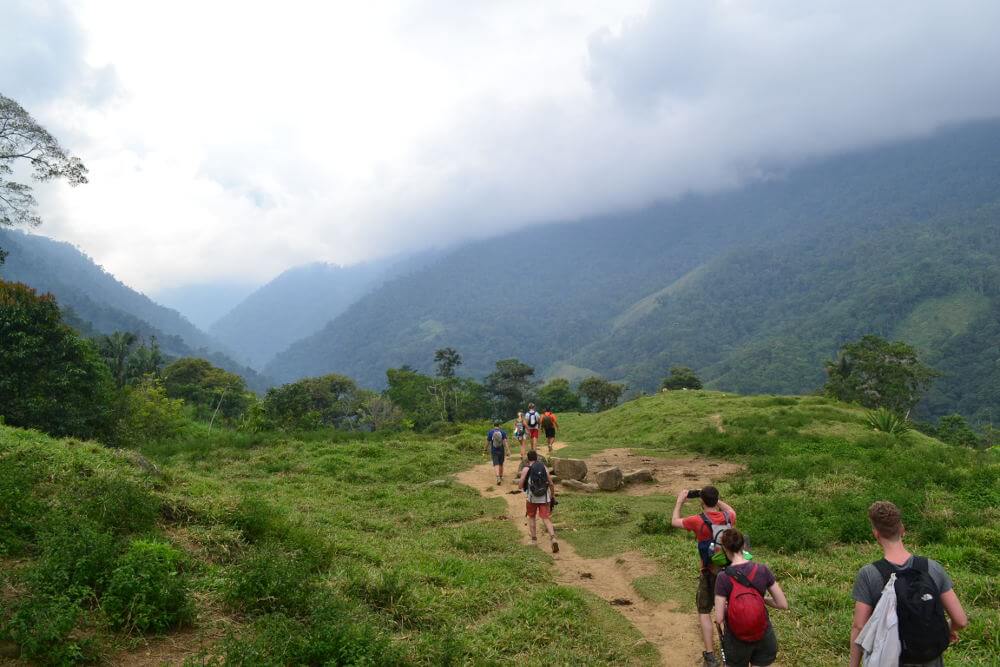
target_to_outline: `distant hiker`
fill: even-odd
[[[718,573],[715,588],[715,619],[720,631],[724,659],[726,667],[764,667],[774,663],[777,653],[777,640],[767,612],[767,605],[776,609],[788,609],[788,603],[771,570],[764,564],[747,560],[744,556],[744,537],[737,529],[727,529],[720,534],[719,541],[727,558],[731,564]],[[765,596],[768,591],[772,597]]]
[[[518,440],[520,447],[520,456],[522,460],[525,458],[525,442],[527,435],[527,429],[524,418],[524,413],[519,411],[516,418],[514,428],[514,437]]]
[[[555,489],[544,463],[538,461],[538,453],[533,448],[527,454],[528,465],[522,470],[520,481],[520,487],[526,493],[526,512],[532,546],[537,545],[536,530],[536,515],[540,517],[543,522],[550,537],[552,553],[558,553],[559,549],[551,519],[551,513],[555,500]]]
[[[506,432],[500,428],[501,422],[498,420],[494,422],[494,428],[489,431],[486,436],[487,444],[487,449],[490,455],[496,474],[496,482],[498,486],[502,483],[505,452],[509,455],[509,449],[507,436]]]
[[[696,603],[705,650],[703,653],[704,667],[718,667],[719,663],[714,651],[712,611],[714,606],[716,578],[721,565],[725,565],[725,555],[717,538],[724,530],[735,527],[736,514],[732,507],[720,500],[717,488],[713,486],[706,486],[699,490],[682,491],[678,494],[672,516],[671,525],[693,532],[696,536],[701,570],[696,597]],[[702,506],[701,513],[682,518],[680,514],[683,503],[690,498],[699,498]]]
[[[545,434],[547,440],[548,454],[552,453],[556,435],[557,423],[557,419],[550,409],[546,409],[543,413],[540,423]]]
[[[535,450],[539,435],[540,415],[535,409],[534,403],[529,403],[528,410],[524,416],[525,422],[528,428],[528,432],[530,440],[530,444],[531,450]]]
[[[873,534],[883,551],[884,558],[863,567],[857,574],[852,592],[855,605],[851,634],[850,667],[859,667],[864,653],[866,666],[897,665],[904,667],[944,667],[942,655],[949,644],[958,640],[957,632],[967,626],[968,619],[953,589],[952,581],[940,564],[933,560],[911,554],[901,542],[905,532],[899,509],[890,501],[877,501],[870,506],[868,514]],[[894,583],[891,588],[887,585],[891,579]],[[946,611],[950,624],[945,618]]]

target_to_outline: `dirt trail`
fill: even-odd
[[[655,603],[642,599],[631,584],[636,578],[657,573],[656,564],[640,553],[630,552],[599,559],[591,559],[578,556],[571,544],[559,539],[560,552],[552,555],[559,583],[584,589],[605,600],[630,621],[648,641],[659,649],[662,665],[673,667],[699,664],[702,648],[695,614],[677,612],[674,604]],[[520,531],[523,544],[529,544],[529,535],[524,516],[524,495],[510,493],[512,486],[508,478],[500,487],[495,484],[495,475],[489,462],[455,475],[458,481],[479,491],[484,497],[502,497],[507,504],[507,515],[512,523]],[[548,550],[549,543],[540,520],[538,525],[539,547]],[[565,444],[557,441],[555,448],[560,450]]]

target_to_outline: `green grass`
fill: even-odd
[[[110,659],[142,633],[170,632],[187,623],[202,628],[222,613],[230,630],[216,647],[188,658],[190,664],[274,665],[339,663],[386,664],[656,664],[658,654],[618,612],[584,591],[555,584],[549,555],[521,545],[501,499],[486,499],[448,476],[482,461],[483,424],[468,424],[447,435],[313,433],[242,433],[190,425],[178,439],[144,445],[143,452],[163,473],[151,477],[126,457],[92,443],[50,439],[37,433],[0,427],[0,574],[5,605],[0,611],[0,641],[18,643],[24,657],[55,663]],[[756,557],[774,567],[793,608],[774,615],[784,664],[836,665],[845,661],[851,610],[850,589],[856,569],[877,556],[864,513],[875,498],[890,498],[903,508],[910,546],[946,565],[973,623],[949,654],[948,665],[986,665],[1000,650],[996,573],[1000,568],[1000,487],[996,454],[946,446],[915,431],[896,437],[871,432],[863,411],[818,397],[737,396],[711,392],[673,392],[637,399],[604,414],[559,416],[568,456],[586,456],[609,447],[629,446],[646,455],[701,455],[744,463],[747,471],[720,482],[723,497],[736,507]],[[601,557],[638,549],[659,564],[659,573],[636,580],[637,594],[652,601],[675,601],[694,618],[695,546],[690,537],[663,524],[673,505],[672,496],[577,495],[563,498],[557,516],[562,535],[584,556]]]
[[[496,520],[506,507],[450,480],[449,475],[481,461],[479,425],[469,425],[450,438],[308,433],[294,436],[272,433],[252,435],[193,427],[186,436],[163,443],[150,443],[142,453],[160,466],[162,477],[150,478],[124,458],[96,444],[55,440],[35,433],[0,427],[0,486],[6,554],[20,558],[19,572],[3,574],[18,595],[13,609],[0,613],[0,639],[18,643],[24,656],[60,663],[112,658],[132,637],[210,621],[186,605],[196,599],[204,610],[220,609],[237,622],[216,649],[189,658],[192,664],[220,662],[245,665],[342,662],[378,664],[501,664],[513,660],[585,664],[655,664],[658,655],[623,618],[591,595],[555,584],[549,555],[522,545],[511,522]],[[94,525],[84,549],[68,550],[71,540],[44,516],[73,501]],[[172,570],[182,591],[161,578]],[[50,550],[59,556],[50,567]]]
[[[1000,595],[991,581],[1000,567],[1000,462],[996,455],[945,445],[913,431],[898,437],[873,433],[865,423],[865,412],[819,397],[746,397],[701,391],[675,392],[637,399],[607,413],[561,417],[562,438],[573,444],[562,452],[567,456],[587,456],[608,447],[631,446],[647,456],[697,454],[744,463],[747,470],[718,484],[723,496],[738,511],[740,528],[749,534],[756,557],[772,566],[791,600],[791,611],[772,614],[782,647],[781,660],[787,664],[844,664],[853,603],[849,595],[856,569],[880,556],[867,525],[866,508],[875,499],[891,499],[903,509],[910,548],[940,561],[952,575],[957,592],[972,620],[959,645],[949,650],[948,665],[988,665],[1000,651]],[[693,540],[680,530],[656,530],[673,509],[674,497],[659,496],[623,497],[599,494],[566,499],[560,505],[565,537],[583,554],[595,558],[637,548],[662,564],[661,576],[639,579],[636,589],[651,600],[673,599],[692,612],[697,559]],[[684,514],[697,512],[697,506],[689,502]]]

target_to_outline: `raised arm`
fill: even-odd
[[[678,495],[672,515],[671,524],[674,527],[684,529],[683,520],[680,513],[683,505],[687,498],[687,490],[681,490]]]

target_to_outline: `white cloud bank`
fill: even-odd
[[[452,3],[189,2],[147,3],[94,1],[80,5],[14,3],[0,9],[0,91],[19,100],[81,157],[91,170],[91,183],[81,188],[47,187],[40,191],[45,233],[76,243],[126,282],[145,290],[213,280],[263,280],[294,264],[321,259],[346,263],[388,253],[508,230],[542,220],[577,217],[642,204],[688,191],[736,185],[766,167],[929,131],[943,124],[1000,114],[1000,42],[992,33],[1000,21],[1000,2],[927,3],[690,1]]]

